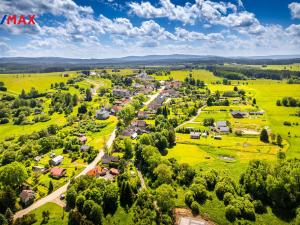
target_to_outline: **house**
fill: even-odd
[[[82,135],[84,136],[80,136],[79,139],[79,141],[83,144],[85,144],[87,140],[86,136]]]
[[[102,168],[98,166],[88,171],[87,174],[89,176],[99,177],[100,176],[102,172]]]
[[[193,139],[200,139],[201,133],[199,132],[190,132],[190,138]]]
[[[62,163],[60,162],[62,162],[64,157],[61,155],[55,157],[50,160],[50,164],[53,166],[57,166],[58,165]]]
[[[117,97],[123,97],[127,98],[130,97],[130,91],[125,89],[114,89],[113,91],[113,95]]]
[[[138,135],[136,131],[135,134],[134,132],[131,136],[132,139],[136,139]]]
[[[43,173],[46,169],[44,167],[38,166],[33,166],[32,168],[33,172],[39,172]]]
[[[37,115],[42,113],[43,112],[42,109],[37,108],[34,110],[34,114]]]
[[[102,164],[108,164],[112,162],[118,163],[119,161],[119,157],[111,156],[110,156],[106,154],[104,154],[101,160],[102,162]]]
[[[90,146],[86,145],[82,145],[80,148],[81,151],[84,152],[88,151],[90,148]]]
[[[222,127],[227,127],[227,122],[225,121],[218,121],[216,124],[217,128],[220,129]]]
[[[41,156],[37,156],[33,158],[35,159],[34,160],[37,162],[38,162],[43,158]]]
[[[225,121],[218,121],[216,124],[217,127],[219,132],[222,133],[228,133],[230,132],[230,128],[227,126],[227,122]]]
[[[226,126],[227,127],[220,127],[219,130],[221,133],[229,133],[230,132],[230,128]]]
[[[146,119],[148,116],[146,112],[144,111],[139,111],[137,117],[138,115],[138,119]]]
[[[104,109],[100,109],[102,110],[96,110],[96,116],[95,114],[96,119],[105,120],[109,118],[110,114],[109,112]]]
[[[33,203],[34,200],[36,196],[35,192],[32,190],[22,190],[22,192],[20,194],[20,198],[23,204],[26,206],[31,205],[29,204]]]
[[[50,172],[51,176],[54,178],[59,178],[65,175],[66,173],[66,169],[64,168],[54,167],[56,168],[52,168]]]
[[[256,112],[252,111],[254,112],[249,112],[249,115],[263,115],[264,113],[264,111],[260,111]]]
[[[121,109],[122,111],[122,107],[117,105],[113,105],[115,106],[112,106],[111,110],[111,114],[116,115]]]
[[[119,170],[114,168],[111,168],[110,170],[110,174],[115,175],[119,175]]]
[[[247,114],[246,112],[236,111],[231,111],[231,115],[235,118],[244,118],[248,115]]]
[[[131,126],[136,127],[143,127],[143,128],[147,127],[147,123],[145,121],[141,120],[135,120],[131,122]]]

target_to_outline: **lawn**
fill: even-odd
[[[42,224],[43,219],[42,214],[43,211],[47,211],[47,209],[50,213],[49,220],[47,224],[48,225],[67,225],[68,223],[68,212],[65,212],[61,207],[54,203],[50,202],[44,205],[33,211],[32,212],[31,214],[35,214],[37,221],[37,222],[32,225],[38,225]]]

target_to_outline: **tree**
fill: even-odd
[[[164,184],[162,183],[171,184],[172,182],[172,180],[173,172],[171,167],[165,164],[159,164],[154,170],[154,174],[156,175],[157,179],[157,184]]]
[[[213,126],[215,121],[214,118],[205,118],[203,121],[203,125],[206,126]]]
[[[42,211],[42,219],[43,217],[42,224],[44,223],[47,223],[49,219],[50,213],[48,210],[44,210],[46,211]]]
[[[48,194],[52,193],[53,189],[54,189],[52,180],[50,180],[48,190]]]
[[[276,141],[277,145],[281,147],[282,145],[282,139],[281,135],[277,135],[277,137]]]
[[[92,209],[96,203],[92,200],[86,200],[84,203],[82,213],[83,211],[83,214],[87,216],[88,219],[92,218],[90,216],[90,214],[92,210]]]
[[[225,211],[226,218],[231,222],[234,222],[237,216],[238,216],[239,211],[240,210],[235,207],[231,205],[227,205],[229,206],[226,206]]]
[[[103,195],[103,206],[104,214],[106,215],[109,213],[113,214],[116,210],[118,206],[118,202],[119,192],[117,185],[115,183],[111,183],[111,184],[106,185]]]
[[[263,142],[268,143],[269,142],[269,138],[268,133],[266,129],[263,129],[261,132],[260,136],[260,140]]]
[[[267,198],[266,183],[267,177],[270,172],[270,167],[268,163],[264,161],[256,160],[254,160],[249,163],[248,167],[245,172],[241,175],[240,182],[246,193],[247,193],[251,194],[254,198],[264,200]]]
[[[17,198],[15,190],[10,187],[11,186],[5,186],[0,192],[0,211],[3,212],[4,212],[9,208],[13,210],[15,209],[15,206]]]
[[[86,199],[83,195],[79,195],[76,199],[76,206],[78,211],[81,212],[82,212],[84,203]]]
[[[17,162],[13,162],[11,163],[6,165],[0,169],[0,182],[4,185],[10,186],[13,187],[18,187],[22,185],[24,181],[28,178],[28,175],[25,166],[21,163]],[[13,170],[13,174],[12,172]]]
[[[103,220],[103,213],[102,209],[98,204],[94,204],[91,209],[89,217],[92,222],[96,225],[101,225]]]
[[[123,207],[128,206],[130,207],[133,204],[134,200],[134,194],[130,184],[128,181],[125,181],[121,183],[120,194],[120,202]]]
[[[198,215],[199,213],[200,212],[198,203],[195,201],[193,201],[191,205],[191,208],[193,215]]]
[[[130,138],[126,137],[124,140],[124,142],[125,150],[124,148],[125,153],[124,155],[125,159],[129,159],[133,157],[133,151],[132,142]]]
[[[170,212],[173,208],[175,205],[175,192],[171,185],[165,184],[163,184],[157,188],[156,191],[156,196],[157,204],[161,211],[161,212],[166,213]]]
[[[88,101],[92,101],[92,93],[90,88],[87,88],[85,92],[86,92],[85,95],[86,93],[85,100]]]
[[[208,196],[208,194],[205,186],[201,184],[193,184],[190,189],[193,193],[194,198],[196,201],[200,203],[204,203],[206,200]]]
[[[234,86],[234,91],[237,92],[238,91],[238,87],[236,86]]]
[[[9,225],[13,224],[14,215],[10,208],[6,208],[8,209],[5,211],[5,217]]]
[[[256,99],[254,97],[252,101],[253,105],[256,105]]]
[[[8,225],[8,221],[7,220],[3,214],[0,214],[0,225]]]
[[[73,208],[71,209],[75,208],[76,203],[76,199],[77,193],[74,187],[71,187],[67,192],[66,196],[66,200],[68,207]]]

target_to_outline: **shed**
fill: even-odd
[[[201,133],[199,132],[190,132],[190,138],[193,139],[200,139]]]

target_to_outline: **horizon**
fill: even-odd
[[[187,54],[198,55],[209,55],[223,57],[250,57],[280,55],[294,55],[300,52],[300,43],[299,39],[300,31],[300,3],[295,0],[288,0],[272,2],[268,0],[257,2],[249,0],[148,0],[144,1],[138,0],[127,1],[113,0],[76,0],[52,1],[48,0],[41,2],[37,0],[13,1],[5,0],[0,2],[0,48],[2,57],[52,57],[59,56],[65,58],[97,59],[118,58],[132,56]],[[4,16],[16,15],[18,20],[20,15],[25,15],[25,19],[31,15],[35,15],[35,25],[8,24]]]

